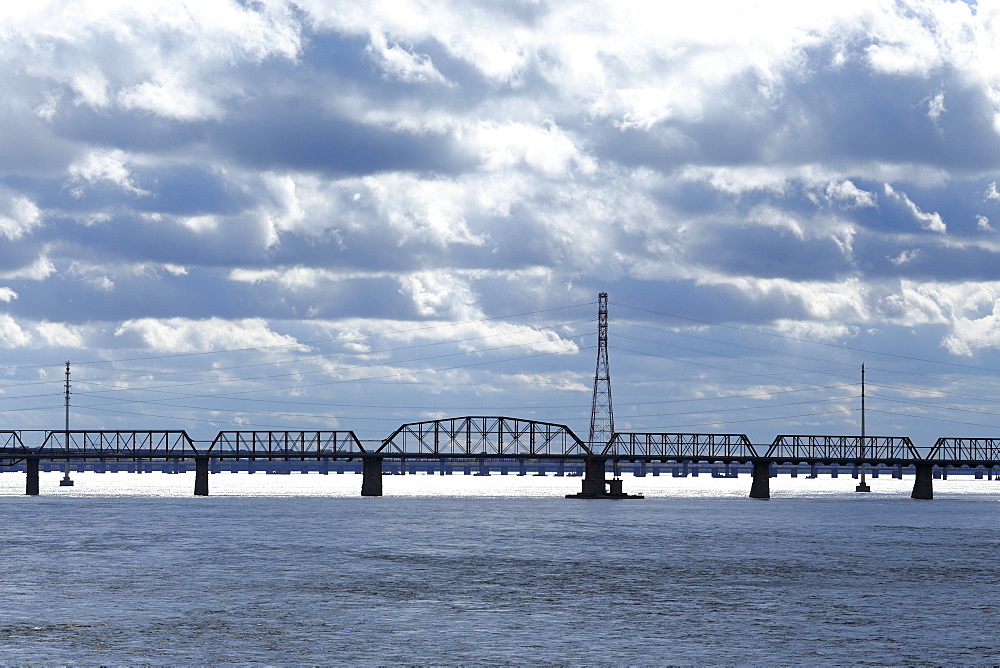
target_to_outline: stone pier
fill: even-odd
[[[607,458],[599,457],[588,457],[585,464],[585,473],[582,483],[582,491],[577,494],[568,494],[565,498],[594,499],[642,499],[644,495],[632,495],[624,493],[621,480],[617,478],[610,481],[606,479],[606,468]]]
[[[194,495],[199,496],[209,496],[209,458],[205,457],[197,457],[195,460],[195,480]]]
[[[363,475],[361,496],[383,496],[383,491],[382,486],[383,460],[381,457],[369,457],[363,459]]]
[[[39,495],[39,459],[32,457],[26,459],[26,469],[27,475],[25,495]]]
[[[928,500],[933,499],[933,463],[917,463],[915,466],[916,470],[914,486],[911,495],[911,499],[924,499]]]
[[[753,461],[752,484],[750,494],[750,498],[765,499],[770,499],[769,485],[770,471],[770,461]]]

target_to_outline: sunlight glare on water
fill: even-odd
[[[383,492],[386,497],[520,497],[557,498],[581,491],[580,476],[493,475],[485,476],[454,474],[445,476],[422,473],[405,475],[384,475]],[[321,475],[316,473],[277,475],[224,472],[210,475],[210,495],[225,497],[356,497],[360,495],[361,476],[353,473]],[[72,473],[73,487],[59,487],[62,472],[44,472],[40,474],[41,494],[64,497],[113,496],[185,497],[193,495],[194,473],[98,473],[85,471]],[[696,498],[747,498],[751,479],[748,474],[735,478],[716,478],[706,475],[674,478],[669,475],[640,477],[623,475],[625,491],[649,497]],[[780,476],[770,479],[771,499],[852,495],[858,481],[849,475],[833,478],[823,475],[815,478]],[[977,480],[967,475],[957,475],[945,480],[934,480],[935,497],[939,499],[972,495],[1000,496],[1000,480]],[[858,495],[859,500],[866,498],[908,498],[913,486],[912,474],[896,480],[884,474],[877,478],[867,477],[872,493]],[[24,494],[25,481],[23,472],[0,474],[0,496]]]

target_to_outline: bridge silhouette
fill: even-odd
[[[195,462],[194,495],[209,495],[209,462],[231,460],[349,460],[362,462],[362,496],[381,496],[384,461],[554,460],[584,462],[585,472],[579,498],[634,498],[623,492],[621,479],[607,479],[608,462],[740,464],[752,466],[751,498],[768,498],[772,464],[914,467],[915,479],[911,499],[933,499],[933,467],[1000,468],[1000,438],[939,437],[932,447],[918,447],[906,436],[811,435],[778,435],[769,446],[755,445],[743,434],[640,432],[614,432],[606,443],[586,443],[564,424],[501,416],[463,416],[403,424],[381,441],[363,441],[351,430],[220,431],[212,440],[194,440],[183,430],[0,430],[0,467],[24,463],[27,475],[26,494],[38,495],[40,462],[179,461]]]

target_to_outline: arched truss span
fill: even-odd
[[[550,457],[572,455],[585,456],[591,453],[574,432],[564,425],[516,418],[492,416],[465,416],[404,424],[383,441],[377,452],[387,455],[393,454],[415,456],[458,456],[481,457],[529,456]]]

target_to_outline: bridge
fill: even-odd
[[[360,460],[362,464],[362,496],[381,496],[384,460],[521,460],[584,461],[585,473],[580,498],[632,498],[622,491],[620,479],[607,480],[608,461],[743,464],[752,466],[751,498],[770,498],[769,481],[772,465],[788,464],[914,467],[916,474],[911,498],[932,499],[933,467],[963,467],[991,469],[1000,466],[1000,438],[942,437],[929,448],[919,448],[906,436],[808,435],[778,435],[768,447],[752,444],[745,434],[670,433],[662,432],[614,432],[607,443],[588,444],[563,424],[504,416],[466,416],[405,423],[381,441],[363,443],[352,430],[221,431],[210,440],[194,440],[183,430],[0,430],[0,466],[24,462],[27,473],[26,494],[39,494],[39,461],[93,462],[98,461],[182,460],[195,462],[195,495],[208,495],[210,460]]]

